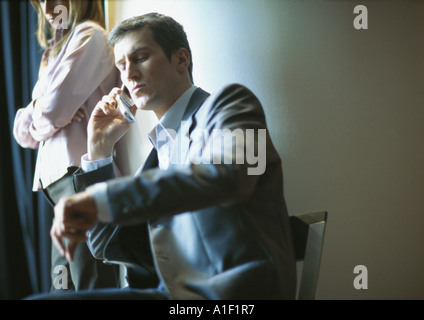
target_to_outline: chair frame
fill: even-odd
[[[300,300],[315,300],[316,289],[323,245],[325,229],[327,220],[328,213],[325,211],[315,211],[294,215],[289,217],[293,241],[296,260],[298,262],[303,262],[301,277],[298,274],[297,299]]]

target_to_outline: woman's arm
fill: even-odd
[[[103,30],[92,23],[84,23],[73,30],[67,42],[56,60],[52,61],[53,65],[49,70],[45,70],[43,77],[48,77],[44,94],[33,101],[25,108],[19,110],[16,117],[14,130],[16,140],[23,146],[36,147],[37,143],[51,137],[59,130],[80,117],[76,115],[85,102],[112,70],[113,66],[113,53],[107,43],[106,35]]]

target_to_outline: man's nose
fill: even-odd
[[[126,77],[129,81],[136,80],[140,78],[141,74],[140,70],[138,69],[136,64],[131,62],[128,62],[127,67],[127,72]]]

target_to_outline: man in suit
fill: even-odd
[[[55,220],[51,230],[52,240],[61,253],[71,259],[75,245],[81,241],[87,241],[94,256],[109,263],[120,263],[126,265],[129,290],[79,293],[79,297],[165,299],[294,299],[296,278],[295,265],[287,212],[283,194],[283,183],[281,161],[268,134],[264,113],[260,103],[251,91],[239,84],[228,85],[211,95],[193,85],[191,52],[183,27],[171,18],[157,14],[149,14],[126,20],[112,30],[109,39],[114,48],[116,64],[121,73],[121,79],[134,100],[133,114],[137,109],[152,110],[160,121],[149,136],[154,147],[142,170],[133,177],[114,178],[112,159],[115,144],[125,133],[131,124],[116,109],[116,97],[122,90],[116,88],[97,105],[89,122],[88,136],[88,154],[82,157],[82,167],[74,176],[75,189],[81,192],[63,199],[55,208]],[[65,247],[61,238],[67,238],[69,245]]]

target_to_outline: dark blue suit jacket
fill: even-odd
[[[154,149],[147,160],[142,171],[134,177],[117,178],[109,181],[107,189],[113,224],[100,224],[92,230],[89,243],[95,256],[112,262],[124,263],[128,268],[128,280],[131,287],[150,288],[163,281],[172,299],[293,299],[295,295],[296,273],[287,211],[283,193],[283,181],[281,160],[270,139],[262,106],[254,94],[242,85],[232,84],[210,96],[200,88],[195,91],[184,116],[185,125],[180,128],[176,145],[172,152],[176,159],[167,170],[157,169],[157,157]],[[96,182],[114,178],[113,165],[88,173],[78,172],[73,176],[77,192]],[[226,129],[232,134],[239,133],[240,140],[234,136],[230,147],[221,147],[219,152],[212,147],[213,134]],[[255,156],[261,156],[266,165],[266,170],[257,174],[249,174]]]

